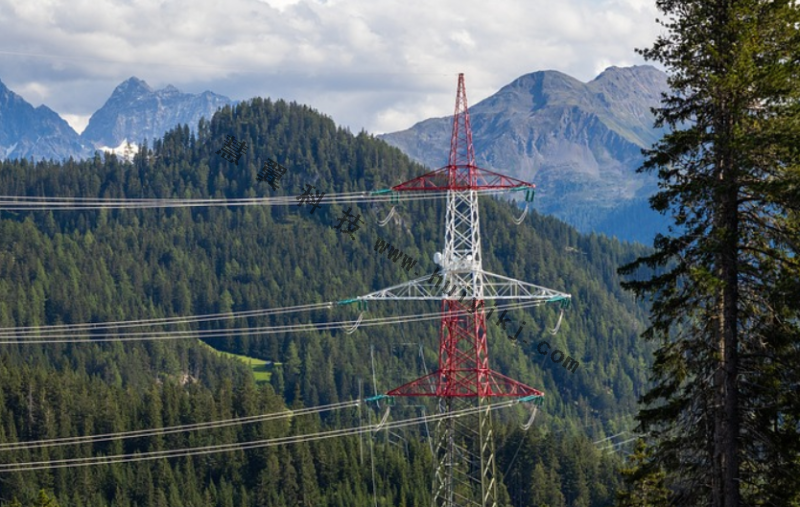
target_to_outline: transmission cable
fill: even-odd
[[[15,211],[35,211],[62,210],[67,211],[113,209],[133,209],[203,207],[270,206],[298,205],[298,195],[287,196],[225,199],[221,198],[116,198],[28,196],[0,195],[0,210]],[[389,203],[438,200],[447,198],[447,193],[442,190],[414,191],[395,191],[385,189],[378,191],[367,191],[340,193],[325,193],[319,201],[317,205]],[[504,189],[485,189],[475,191],[481,194],[493,194],[508,191]]]
[[[153,460],[167,458],[191,456],[233,451],[239,451],[297,443],[303,443],[338,437],[357,435],[374,431],[377,425],[371,424],[364,426],[360,426],[301,435],[274,438],[255,441],[213,445],[193,448],[185,448],[139,453],[64,459],[45,461],[0,464],[0,473],[4,473],[96,465]],[[384,428],[389,429],[400,428],[432,421],[456,418],[486,410],[495,410],[513,405],[521,401],[516,399],[483,407],[479,406],[448,413],[436,414],[386,423]]]
[[[0,452],[32,449],[37,448],[64,446],[128,439],[218,428],[269,421],[336,410],[358,406],[360,402],[356,400],[333,404],[285,411],[238,418],[157,428],[153,428],[120,432],[42,440],[7,443],[0,444]]]
[[[91,333],[64,333],[62,329],[56,329],[57,333],[49,333],[44,337],[29,327],[24,335],[31,338],[15,338],[14,328],[6,328],[0,338],[0,344],[39,344],[122,342],[158,340],[171,340],[197,338],[204,339],[243,336],[257,336],[289,332],[317,332],[346,327],[352,328],[357,321],[333,321],[267,326],[218,329],[153,331],[116,333],[110,332],[98,335]],[[431,312],[364,319],[360,322],[359,327],[366,327],[441,319],[441,312]],[[495,309],[522,309],[538,306],[545,303],[540,301],[525,301],[497,305]],[[317,307],[326,307],[325,303]],[[48,328],[37,328],[43,330]]]
[[[273,309],[262,309],[234,312],[229,312],[181,317],[172,317],[132,320],[91,323],[62,324],[47,326],[35,326],[0,328],[0,338],[7,336],[36,335],[53,331],[68,332],[86,330],[100,330],[112,328],[142,327],[152,325],[172,325],[188,323],[217,321],[230,319],[277,315],[330,308],[335,304],[332,302],[302,305]]]

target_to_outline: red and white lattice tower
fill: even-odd
[[[442,317],[439,335],[439,358],[437,371],[387,392],[388,396],[425,396],[438,398],[440,411],[446,413],[468,407],[481,407],[469,417],[445,418],[437,424],[433,501],[435,507],[475,506],[496,507],[498,502],[490,400],[495,397],[520,397],[543,396],[542,392],[490,369],[484,300],[522,300],[541,304],[569,299],[567,294],[484,271],[482,263],[478,202],[478,191],[489,189],[533,189],[533,185],[476,166],[463,75],[459,74],[450,153],[447,166],[393,187],[394,191],[418,191],[447,192],[447,204],[444,252],[434,259],[441,268],[438,273],[362,296],[357,300],[441,300]]]

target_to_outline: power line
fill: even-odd
[[[180,317],[172,317],[91,323],[62,324],[47,326],[33,326],[6,328],[0,328],[0,337],[26,335],[36,335],[45,334],[57,331],[64,332],[72,332],[84,330],[92,330],[92,331],[115,328],[141,327],[153,325],[172,325],[190,323],[216,321],[285,314],[331,308],[333,302],[302,305],[273,309],[263,309],[234,312],[229,312]]]
[[[66,332],[62,329],[54,330],[59,332],[47,333],[45,328],[38,328],[39,334],[32,328],[26,328],[23,334],[26,338],[15,338],[13,328],[5,328],[4,334],[0,335],[0,344],[46,344],[120,342],[189,339],[199,338],[204,339],[243,336],[257,336],[289,332],[318,332],[353,326],[358,320],[315,322],[301,324],[202,330],[178,330],[116,333],[110,332],[98,335],[90,333],[74,333]],[[439,313],[418,313],[394,316],[363,319],[358,326],[369,327],[440,319]],[[507,309],[511,310],[528,308],[540,305],[539,301],[526,301],[518,303],[509,303],[495,306],[497,310]]]
[[[0,195],[0,210],[13,211],[63,211],[117,209],[142,209],[198,207],[275,206],[297,205],[297,196],[288,196],[222,199],[216,198],[174,199],[160,198],[114,198],[26,196]],[[446,193],[441,191],[395,192],[388,189],[382,191],[372,192],[326,193],[318,204],[363,204],[438,200],[446,198]],[[479,193],[485,194],[500,193],[502,190],[490,189]]]
[[[299,443],[303,443],[373,432],[379,428],[379,424],[368,424],[370,425],[318,432],[305,435],[298,435],[245,442],[213,445],[194,448],[187,448],[139,453],[44,461],[0,464],[0,473],[9,473],[38,470],[111,464],[144,461],[168,458],[202,455],[222,452],[239,451]],[[457,411],[384,423],[383,428],[390,429],[401,428],[433,421],[462,417],[480,411],[486,411],[487,406],[470,408]],[[516,399],[491,405],[488,409],[495,410],[511,406],[521,401]]]
[[[634,437],[629,439],[622,442],[616,443],[598,450],[603,451],[616,448],[633,441],[637,440],[641,436],[636,436]]]
[[[218,428],[269,421],[336,410],[358,406],[361,401],[355,400],[316,407],[312,407],[267,414],[184,425],[136,430],[121,432],[43,440],[6,443],[0,444],[0,452],[73,445],[128,439]]]
[[[626,433],[628,431],[623,431],[615,435],[610,436],[600,440],[593,442],[595,445],[602,442],[615,438],[621,435]]]

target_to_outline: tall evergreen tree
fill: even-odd
[[[651,463],[652,459],[652,450],[647,448],[643,439],[638,439],[633,452],[628,459],[628,466],[621,469],[621,473],[628,484],[628,488],[618,493],[617,505],[621,507],[667,507],[669,503],[668,498],[669,492],[664,484],[665,474],[663,470],[653,470]]]
[[[797,387],[796,379],[782,385],[780,364],[790,362],[797,333],[797,304],[792,305],[782,281],[798,279],[797,229],[785,216],[798,206],[788,197],[790,175],[799,166],[798,137],[800,133],[800,10],[794,0],[657,0],[667,33],[639,53],[668,67],[672,91],[657,111],[657,126],[669,126],[671,130],[648,154],[641,171],[658,171],[661,191],[650,200],[654,210],[672,213],[675,225],[668,235],[655,238],[656,252],[621,268],[622,274],[636,274],[641,267],[658,268],[659,273],[647,280],[630,281],[624,286],[652,297],[652,323],[643,336],[661,342],[653,369],[654,388],[642,398],[646,407],[638,414],[641,426],[654,439],[653,463],[664,467],[676,500],[682,505],[729,507],[760,502],[784,505],[798,497],[796,411],[788,393]]]
[[[40,490],[36,501],[34,504],[35,507],[58,507],[58,503],[52,498],[43,490]]]

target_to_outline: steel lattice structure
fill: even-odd
[[[491,413],[488,408],[491,397],[540,397],[542,392],[492,370],[489,364],[484,300],[521,299],[541,304],[569,299],[571,295],[484,271],[482,265],[478,200],[478,189],[531,189],[535,186],[476,166],[463,75],[459,74],[450,153],[447,166],[393,187],[394,191],[447,191],[445,246],[438,263],[441,268],[438,273],[362,296],[357,300],[441,300],[442,317],[439,335],[439,361],[437,371],[387,392],[391,396],[429,396],[438,398],[440,412],[450,412],[468,405],[486,407],[473,418],[454,418],[441,421],[437,426],[433,502],[434,507],[476,506],[497,507],[497,483]],[[454,287],[461,289],[454,295]]]

